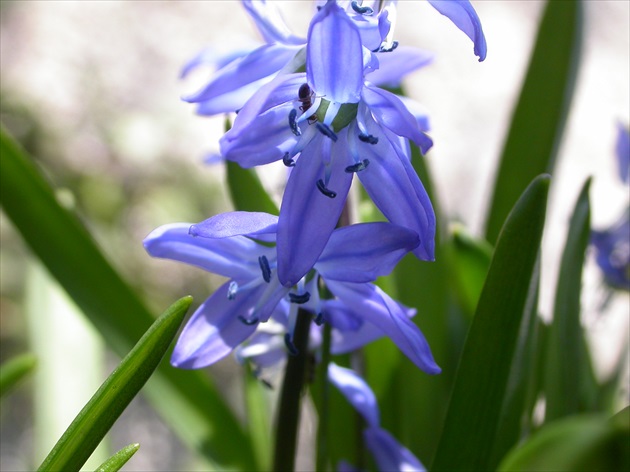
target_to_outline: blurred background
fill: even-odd
[[[199,71],[185,81],[177,79],[182,65],[207,46],[221,52],[253,46],[262,41],[238,1],[0,1],[0,120],[37,161],[59,193],[60,201],[76,210],[113,263],[157,314],[178,297],[191,293],[198,305],[221,280],[191,268],[147,257],[141,241],[155,226],[176,221],[199,221],[230,208],[220,165],[204,165],[204,155],[217,151],[224,118],[200,118],[180,97],[200,87],[210,71]],[[483,1],[472,1],[482,21],[488,45],[487,61],[478,64],[470,40],[424,1],[400,1],[396,38],[402,43],[435,52],[435,63],[409,76],[405,84],[410,95],[429,110],[435,146],[427,156],[441,203],[450,220],[463,222],[473,234],[480,235],[495,168],[527,64],[543,3],[536,1]],[[1,212],[0,361],[29,349],[40,357],[39,373],[2,401],[0,470],[30,470],[37,466],[77,412],[117,362],[27,250],[5,215]],[[618,180],[614,150],[618,122],[627,126],[630,118],[630,3],[626,1],[585,1],[583,50],[575,95],[553,181],[542,255],[541,315],[549,316],[558,264],[570,213],[584,180],[591,175],[592,227],[605,228],[614,222],[628,204],[628,189]],[[116,424],[109,441],[112,451],[137,440],[143,446],[125,470],[188,470],[205,467],[188,454],[140,397]],[[628,294],[609,296],[591,257],[584,278],[584,318],[600,370],[605,374],[628,338]],[[298,34],[305,35],[313,7],[308,1],[279,2],[288,24]],[[211,370],[238,406],[238,384],[231,375],[235,364],[230,358]],[[281,163],[260,172],[272,194],[281,196]]]

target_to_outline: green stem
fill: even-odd
[[[317,435],[317,444],[316,467],[316,471],[323,471],[327,470],[328,451],[328,443],[327,443],[329,424],[328,420],[329,406],[329,384],[327,376],[328,368],[330,361],[331,331],[331,325],[325,322],[323,330],[323,339],[321,351],[322,357],[318,370],[319,370],[318,381],[321,382],[321,407]]]
[[[274,455],[274,471],[294,472],[295,464],[295,456],[297,445],[297,435],[300,413],[300,404],[302,392],[305,381],[305,372],[308,356],[308,342],[311,319],[311,313],[299,308],[293,342],[298,351],[297,355],[289,356],[286,369],[280,397],[280,403],[276,423],[276,441]]]

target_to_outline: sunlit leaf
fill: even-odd
[[[581,47],[582,13],[583,3],[578,0],[548,1],[539,27],[538,34],[520,96],[513,114],[507,138],[505,142],[495,182],[493,195],[486,222],[486,238],[491,244],[496,241],[504,220],[521,193],[533,178],[542,173],[553,173],[555,161],[575,86]]]
[[[127,463],[132,456],[139,450],[140,444],[134,443],[135,444],[130,444],[121,449],[109,458],[94,471],[97,472],[116,472],[121,469],[123,465]]]
[[[77,416],[40,466],[39,471],[53,471],[62,470],[66,471],[79,470],[123,411],[137,394],[157,367],[176,334],[192,301],[192,297],[184,297],[170,306],[154,323],[126,357],[105,381]]]
[[[501,421],[501,410],[508,391],[508,381],[523,325],[529,325],[524,317],[533,311],[528,309],[528,298],[531,294],[532,282],[544,224],[549,183],[549,176],[540,176],[531,183],[508,216],[498,240],[486,281],[468,334],[457,372],[454,386],[438,447],[431,470],[491,470],[497,464],[492,464],[492,450]]]

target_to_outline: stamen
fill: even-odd
[[[317,315],[314,319],[315,324],[319,326],[321,326],[324,322],[325,321],[324,318],[323,313],[319,312]]]
[[[346,173],[353,173],[361,171],[368,167],[369,163],[369,159],[365,159],[361,162],[359,162],[353,165],[346,167],[345,170]]]
[[[291,130],[295,136],[299,136],[301,135],[301,131],[296,122],[297,113],[297,109],[292,109],[289,114],[289,125],[291,129]]]
[[[355,0],[351,2],[352,9],[357,13],[369,16],[373,14],[373,9],[368,6],[360,6],[356,0]]]
[[[334,142],[335,142],[339,139],[338,138],[335,132],[327,125],[323,123],[320,122],[316,123],[316,127],[321,133],[329,138]]]
[[[268,260],[265,255],[263,255],[258,258],[260,268],[261,268],[263,278],[265,282],[269,283],[271,279],[271,271]]]
[[[381,53],[391,52],[395,50],[398,47],[399,43],[398,41],[393,41],[391,45],[389,46],[381,46],[376,50],[372,52],[383,52]]]
[[[289,293],[289,298],[291,303],[302,304],[307,303],[310,299],[310,293],[308,292],[304,292],[306,293],[300,294]]]
[[[290,355],[295,356],[299,354],[298,350],[291,339],[290,333],[286,333],[284,337],[285,344]]]
[[[286,152],[283,157],[283,164],[288,167],[294,167],[295,165],[295,161],[291,158],[289,153],[287,152]]]
[[[237,318],[244,324],[248,326],[251,326],[259,322],[259,318],[255,317],[248,319],[244,317],[241,315],[240,314]]]
[[[360,133],[358,137],[363,142],[374,145],[378,143],[378,137],[373,136],[368,134]]]
[[[239,288],[238,283],[235,281],[231,281],[228,287],[227,296],[229,300],[233,300],[235,298]]]
[[[327,188],[326,187],[322,179],[319,179],[316,184],[317,187],[320,192],[324,195],[330,198],[335,198],[337,195],[337,193]]]

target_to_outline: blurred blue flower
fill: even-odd
[[[364,69],[372,63],[371,52],[364,55],[359,32],[354,24],[335,2],[329,2],[314,17],[309,30],[306,63],[306,72],[279,76],[261,89],[246,103],[234,122],[234,127],[221,138],[221,154],[247,168],[282,159],[292,169],[283,198],[278,229],[278,276],[283,285],[292,286],[313,266],[335,226],[344,206],[353,175],[357,174],[375,204],[391,222],[414,230],[420,236],[420,243],[413,253],[422,260],[434,260],[435,217],[430,200],[410,161],[409,139],[415,142],[424,154],[433,143],[419,128],[417,119],[408,111],[402,101],[392,93],[364,83]]]
[[[625,212],[617,222],[609,229],[602,231],[591,231],[591,242],[596,252],[596,261],[603,273],[606,283],[612,287],[630,291],[630,204]],[[630,184],[630,134],[628,128],[618,123],[618,132],[615,149],[620,179],[626,184]]]
[[[278,282],[276,248],[268,245],[275,240],[279,217],[261,213],[233,212],[215,216],[196,225],[181,223],[162,226],[151,233],[144,241],[144,246],[151,256],[183,262],[231,278],[197,309],[182,331],[171,360],[173,365],[183,368],[200,368],[213,363],[225,356],[254,333],[258,324],[268,321],[272,315],[280,317],[285,309],[278,304],[284,299],[296,304],[312,303],[316,314],[321,312],[317,283],[319,274],[330,291],[352,309],[353,313],[377,328],[372,330],[388,336],[421,368],[430,373],[439,373],[424,336],[400,306],[370,282],[390,272],[398,261],[418,244],[417,234],[405,228],[384,223],[368,223],[344,227],[334,231],[323,252],[314,265],[313,278],[300,281],[296,290],[284,287]],[[342,313],[323,319],[340,324],[346,314]],[[286,341],[288,349],[292,348],[292,323],[289,319],[289,331]],[[360,324],[354,329],[360,334]]]
[[[612,287],[630,291],[630,210],[626,210],[623,216],[610,229],[603,231],[592,231],[591,236],[591,242],[595,248],[596,254],[596,261],[603,273],[605,281]]]
[[[363,433],[367,448],[373,456],[379,471],[425,471],[426,469],[416,457],[406,448],[396,441],[392,435],[380,427],[380,414],[374,393],[363,379],[350,369],[344,368],[331,363],[328,368],[328,378],[331,383],[336,386],[351,404],[365,419],[367,426]],[[351,470],[347,464],[343,464],[342,469]]]

